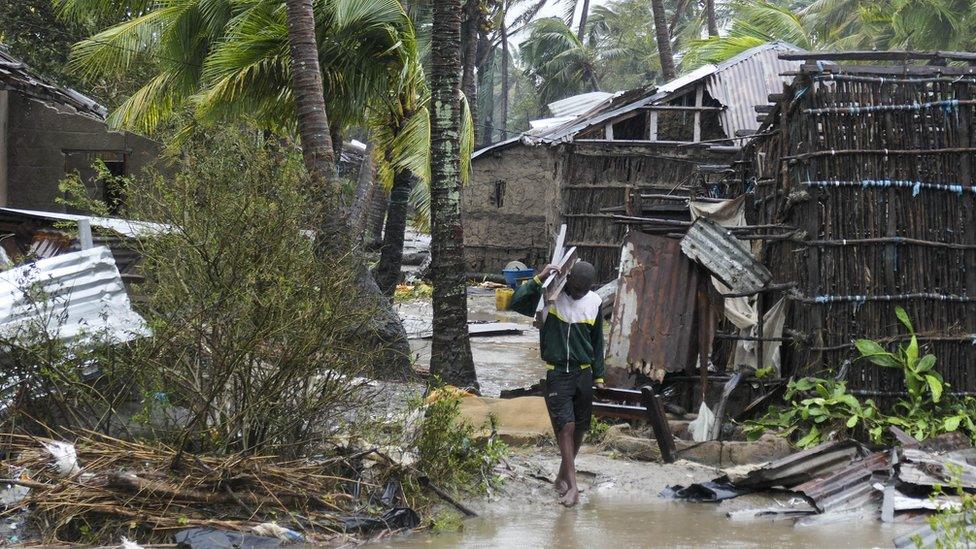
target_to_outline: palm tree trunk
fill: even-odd
[[[510,93],[509,66],[509,58],[510,54],[509,50],[508,29],[506,20],[509,4],[507,0],[503,4],[503,13],[501,17],[501,26],[500,30],[501,40],[501,52],[502,57],[501,64],[501,96],[500,119],[501,139],[504,140],[508,138],[509,97]]]
[[[717,24],[715,8],[715,0],[706,0],[705,4],[707,24],[708,34],[711,37],[717,37],[719,34]]]
[[[671,38],[667,23],[665,9],[663,4],[663,0],[651,0],[651,4],[653,15],[657,42],[661,64],[662,74],[665,81],[673,80],[676,76],[676,72],[671,44]]]
[[[388,190],[384,189],[379,185],[374,185],[369,202],[367,218],[366,236],[365,239],[367,249],[373,249],[374,244],[381,243],[384,224],[390,198],[390,194]]]
[[[583,0],[582,10],[581,15],[577,36],[581,43],[584,41],[586,25],[588,17],[589,5],[589,0]]]
[[[335,161],[329,123],[325,108],[323,84],[319,64],[313,13],[312,0],[286,0],[293,90],[295,97],[299,130],[304,160],[314,186],[323,192],[331,194],[335,192],[331,185]],[[333,200],[327,203],[337,203]]]
[[[357,178],[357,183],[351,215],[355,238],[360,242],[364,239],[367,219],[368,207],[370,200],[376,186],[373,159],[374,144],[371,139],[367,144]]]
[[[464,11],[466,15],[466,22],[464,26],[464,39],[462,43],[464,55],[461,89],[468,101],[472,119],[475,123],[475,129],[476,141],[481,132],[478,126],[477,105],[477,84],[475,74],[475,68],[477,64],[477,49],[480,17],[479,10],[479,0],[467,0]]]
[[[413,176],[409,170],[399,170],[395,175],[390,195],[380,259],[376,268],[375,279],[381,291],[386,295],[392,297],[396,287],[400,280],[405,233],[409,208],[409,198],[414,182]]]
[[[318,56],[312,0],[286,0],[292,84],[304,161],[310,176],[313,192],[319,193],[323,205],[332,209],[319,233],[317,247],[321,252],[343,257],[356,250],[349,218],[349,209],[339,207],[340,190],[334,176],[335,159],[324,97],[324,90]],[[382,377],[406,378],[410,371],[410,352],[404,328],[390,301],[383,297],[360,256],[355,262],[356,286],[367,307],[376,309],[368,334],[364,335],[379,352],[373,374]]]
[[[496,49],[487,44],[488,50],[482,63],[478,73],[479,81],[478,85],[485,100],[485,103],[482,108],[484,119],[483,118],[482,146],[486,147],[491,145],[494,139],[494,131],[495,99],[494,92],[495,86],[494,73],[495,75],[494,66]]]
[[[433,326],[431,373],[446,383],[461,387],[477,387],[477,379],[473,363],[467,325],[467,306],[463,244],[463,230],[460,217],[460,98],[459,94],[461,5],[459,0],[439,0],[434,2],[431,55],[431,90],[432,96],[431,145],[431,210],[432,234]]]

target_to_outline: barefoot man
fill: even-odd
[[[575,457],[580,448],[584,435],[590,428],[594,384],[603,389],[604,363],[603,328],[600,297],[590,290],[595,278],[595,268],[589,263],[580,261],[572,269],[562,292],[550,307],[540,334],[541,357],[547,364],[546,392],[545,399],[561,455],[561,466],[554,485],[562,497],[561,503],[570,507],[578,504],[579,494],[576,478]],[[542,283],[558,269],[548,264],[538,276],[519,287],[512,298],[511,310],[533,317],[542,292]]]

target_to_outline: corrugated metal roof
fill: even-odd
[[[123,236],[134,238],[163,234],[173,230],[170,226],[159,223],[113,218],[79,215],[63,213],[11,208],[0,208],[0,212],[4,212],[41,219],[77,222],[81,220],[88,220],[92,226],[111,230]]]
[[[760,126],[754,106],[767,105],[769,93],[779,93],[791,77],[783,77],[783,73],[796,69],[803,62],[778,59],[780,54],[801,49],[783,42],[774,42],[744,52],[719,64],[713,77],[706,80],[706,89],[710,95],[725,107],[719,114],[722,125],[729,137],[734,137],[738,131],[757,130]]]
[[[732,139],[739,130],[756,130],[760,127],[754,107],[767,104],[769,93],[778,93],[789,79],[780,75],[799,66],[803,62],[782,60],[777,56],[783,52],[803,50],[784,42],[776,41],[749,49],[721,63],[705,65],[660,86],[635,89],[610,95],[601,101],[592,103],[590,108],[567,122],[558,125],[548,124],[524,133],[519,137],[504,141],[478,151],[475,157],[489,150],[502,148],[521,142],[527,145],[551,145],[571,141],[581,131],[604,124],[609,120],[649,105],[668,103],[690,86],[703,81],[709,94],[726,108],[718,114],[727,136]]]
[[[0,334],[7,338],[28,337],[37,330],[46,330],[49,337],[69,342],[103,341],[113,343],[120,343],[151,335],[151,331],[142,317],[133,310],[110,250],[104,246],[41,260],[0,273]]]
[[[11,56],[0,47],[0,90],[12,90],[45,102],[52,102],[70,107],[80,113],[104,120],[107,114],[107,109],[92,99],[72,89],[58,85],[35,73],[23,62]]]
[[[571,117],[575,117],[585,113],[595,106],[614,96],[614,93],[604,92],[599,91],[580,94],[553,102],[548,105],[549,110],[553,118]]]
[[[685,255],[698,262],[716,277],[737,293],[757,292],[766,287],[772,278],[771,274],[731,232],[714,221],[701,217],[695,221],[681,240],[681,248]]]

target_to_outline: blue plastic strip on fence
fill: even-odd
[[[847,113],[854,114],[877,112],[906,111],[936,108],[942,108],[945,112],[949,112],[958,107],[960,103],[958,99],[951,99],[924,103],[914,102],[910,104],[892,105],[855,105],[844,107],[833,107],[805,109],[804,112],[808,114],[833,114],[831,113],[843,114]]]
[[[860,181],[852,180],[833,180],[801,181],[802,185],[825,188],[830,187],[894,188],[912,188],[912,196],[917,197],[922,189],[944,191],[962,195],[967,188],[976,195],[976,187],[965,187],[961,184],[933,183],[905,180],[879,180],[865,179]]]

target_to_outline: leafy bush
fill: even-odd
[[[475,440],[475,427],[460,419],[461,396],[443,390],[428,405],[425,412],[420,434],[415,444],[419,458],[417,465],[421,471],[439,485],[453,490],[466,489],[482,492],[489,490],[497,481],[493,473],[494,467],[501,461],[508,447],[496,437],[492,419],[491,434],[486,440],[479,442]]]
[[[360,403],[357,376],[370,366],[377,352],[361,342],[374,311],[356,298],[355,265],[350,257],[317,257],[308,228],[321,226],[320,220],[327,214],[309,190],[299,151],[262,139],[259,132],[229,128],[210,135],[197,134],[188,138],[178,156],[179,169],[173,177],[156,176],[132,183],[131,215],[171,225],[175,229],[161,237],[143,240],[146,303],[143,310],[156,336],[143,344],[138,358],[150,375],[149,384],[166,392],[174,404],[188,410],[190,417],[184,437],[216,451],[267,451],[297,454],[330,430],[343,412]]]
[[[873,401],[869,399],[863,403],[854,396],[847,392],[845,382],[835,380],[809,377],[789,382],[784,398],[791,405],[784,410],[772,411],[760,420],[746,423],[747,436],[751,440],[757,440],[769,429],[781,430],[783,436],[790,436],[797,432],[803,435],[796,443],[802,449],[820,444],[824,438],[834,433],[846,433],[859,425],[867,427],[874,437],[876,424],[881,417]]]
[[[922,354],[913,326],[906,311],[901,307],[896,307],[896,317],[907,329],[910,336],[908,345],[899,345],[895,352],[888,352],[879,342],[863,339],[854,341],[862,359],[881,367],[901,370],[908,399],[899,399],[892,408],[893,415],[881,414],[872,399],[862,401],[846,391],[846,382],[816,378],[805,378],[790,382],[784,398],[789,405],[783,410],[772,410],[760,419],[746,424],[747,435],[753,440],[769,429],[780,430],[784,436],[801,435],[797,442],[799,447],[808,447],[821,443],[827,436],[849,436],[855,428],[867,433],[872,442],[883,442],[888,426],[897,426],[919,441],[962,428],[970,438],[976,438],[976,424],[972,419],[976,410],[976,400],[969,398],[945,398],[945,390],[948,386],[934,368],[937,360],[933,354]]]
[[[260,132],[232,127],[187,136],[168,173],[126,182],[128,216],[168,224],[170,232],[141,240],[138,246],[146,281],[136,289],[138,308],[155,335],[123,347],[89,350],[73,347],[69,352],[49,341],[40,341],[13,357],[34,384],[28,394],[44,394],[55,426],[82,426],[104,431],[103,416],[149,421],[161,409],[178,412],[180,422],[168,435],[177,444],[211,452],[269,452],[297,456],[330,434],[343,414],[362,403],[360,375],[386,350],[363,344],[376,311],[357,296],[355,263],[351,257],[318,257],[308,228],[320,227],[325,212],[310,191],[298,149],[261,139]],[[68,181],[67,194],[83,194],[83,189]],[[93,381],[82,374],[93,370],[99,374]],[[120,409],[142,404],[142,412]],[[91,394],[104,395],[93,402]]]

